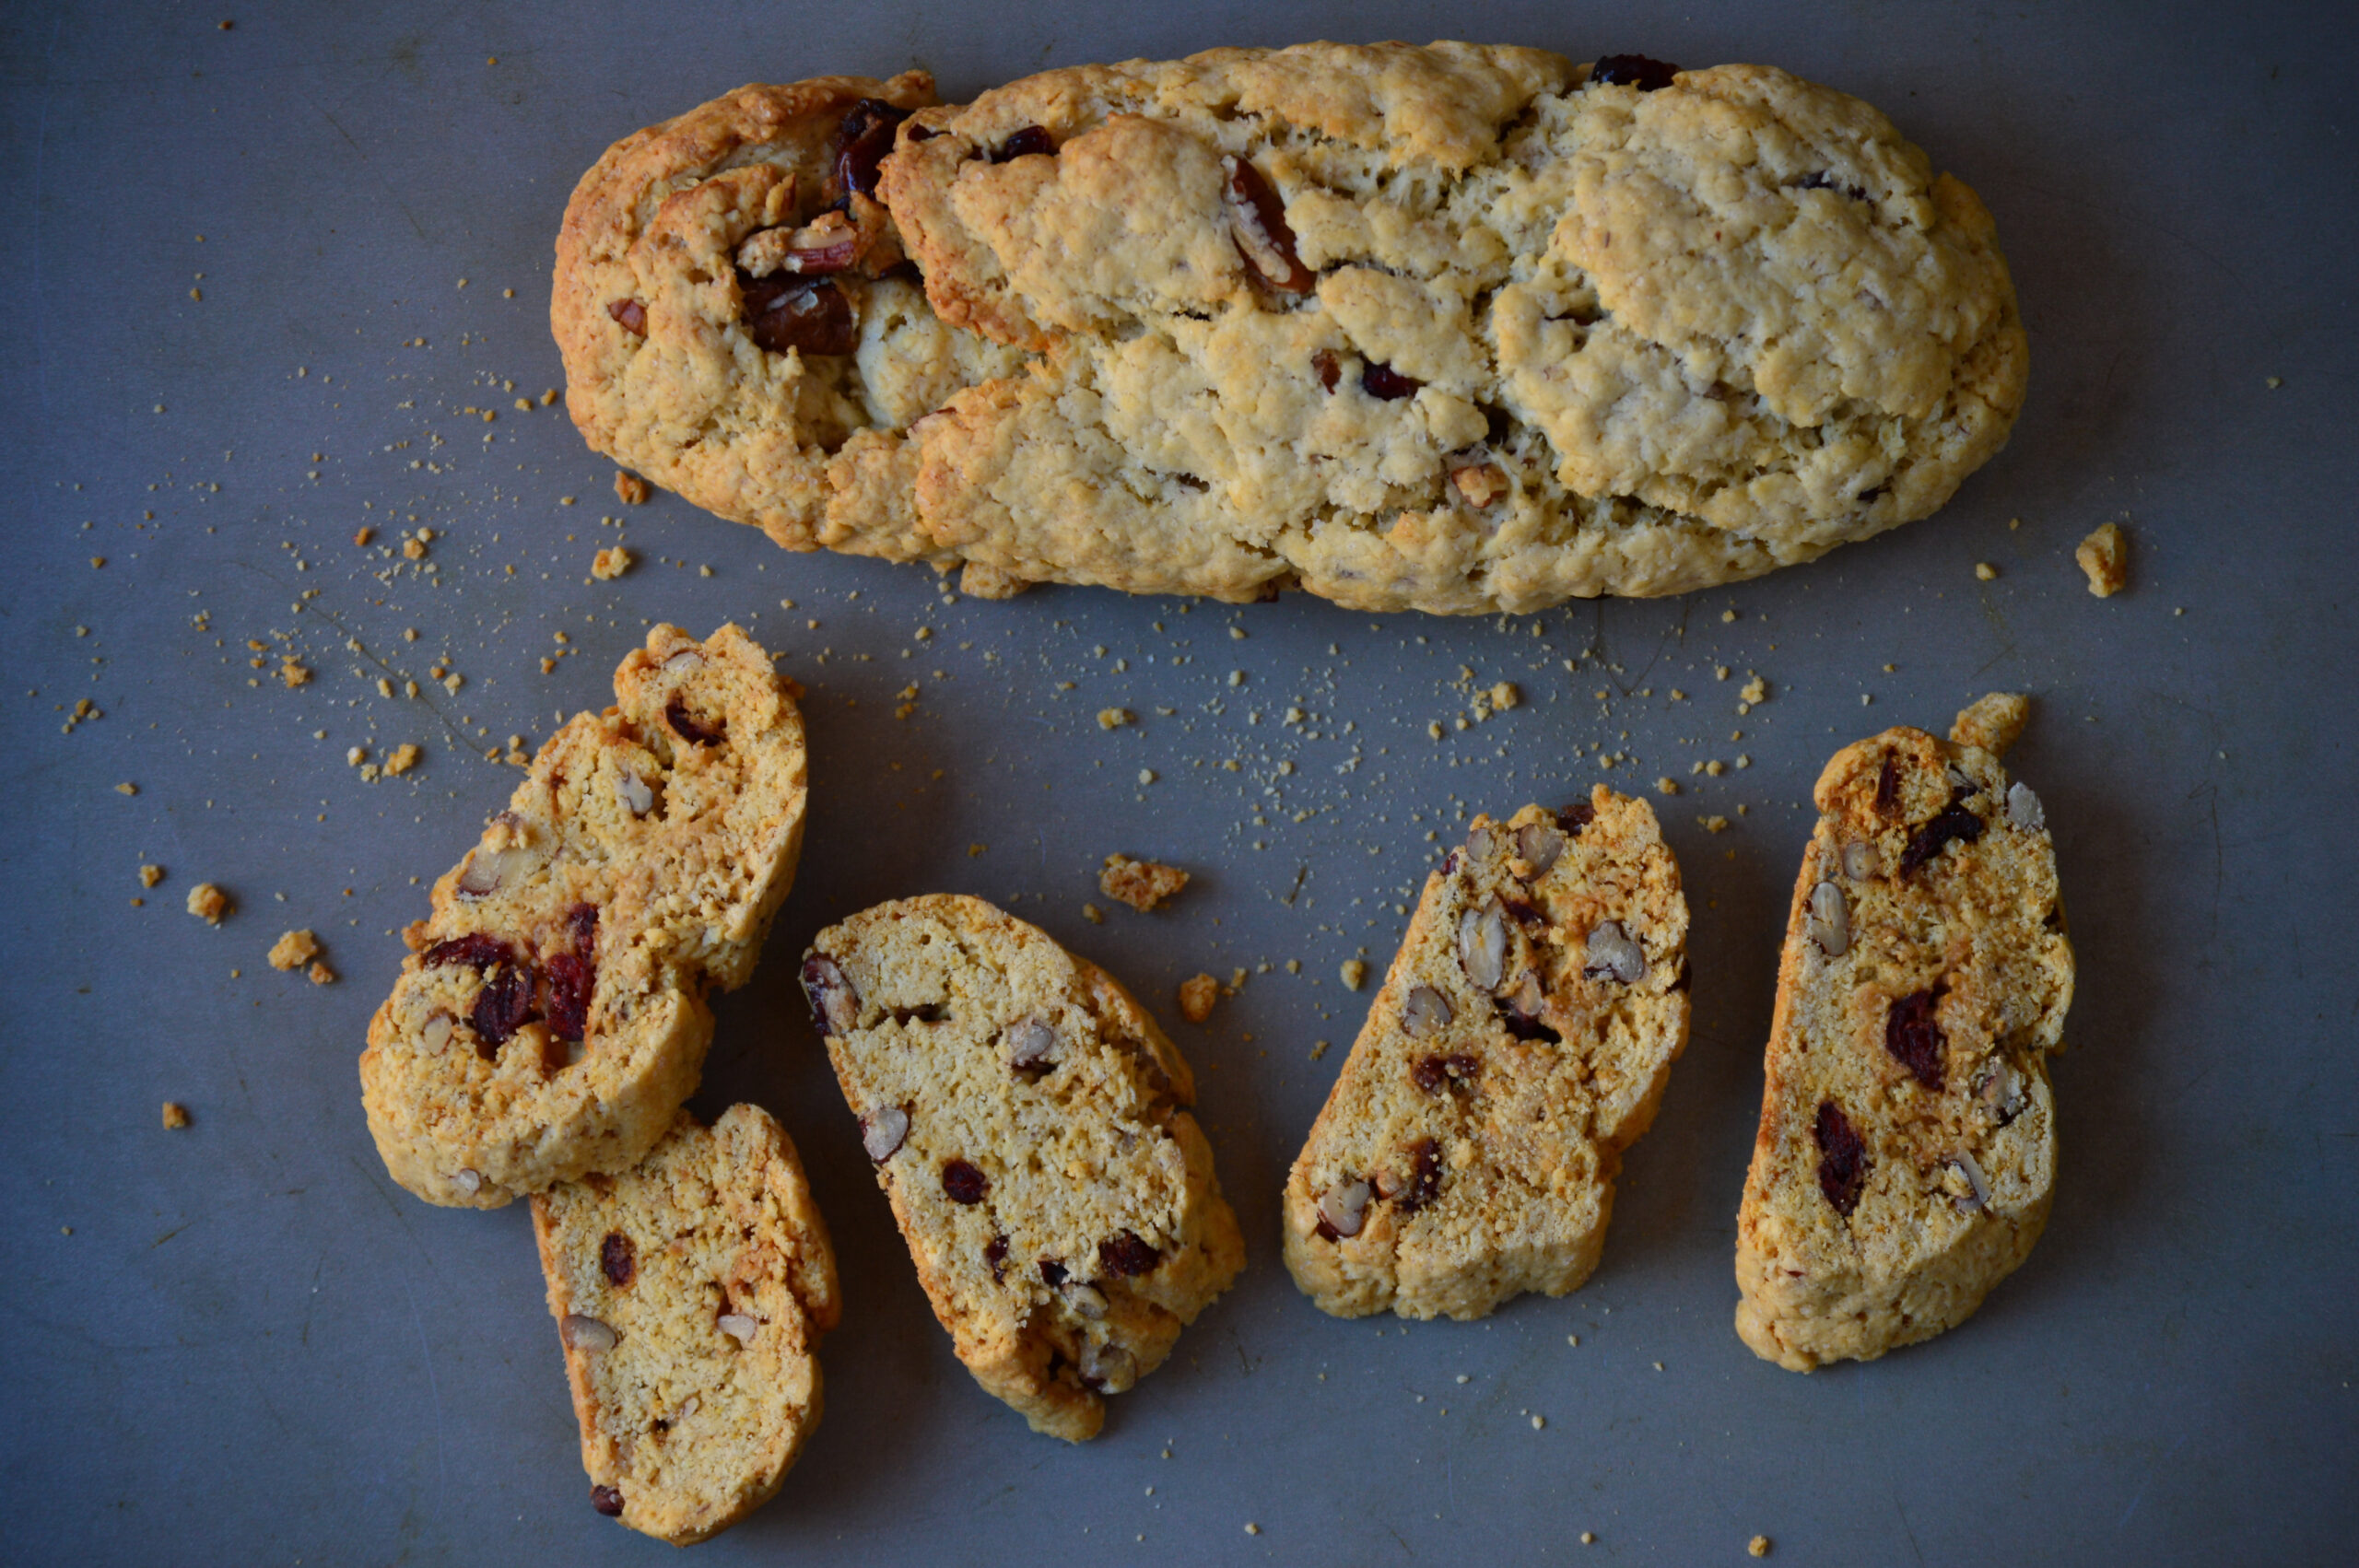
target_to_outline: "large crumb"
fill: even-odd
[[[1202,1024],[1208,1018],[1220,993],[1218,982],[1209,974],[1200,973],[1182,982],[1179,989],[1179,1002],[1183,1015],[1190,1023]]]
[[[1142,912],[1151,911],[1183,889],[1190,880],[1190,873],[1183,869],[1157,862],[1135,860],[1117,853],[1107,856],[1098,879],[1102,893]]]
[[[306,685],[312,677],[312,671],[290,657],[285,660],[278,671],[279,677],[287,687],[292,688]]]
[[[593,560],[592,571],[593,578],[602,580],[611,580],[626,573],[635,562],[631,551],[619,545],[599,549]]]
[[[297,969],[313,958],[320,951],[319,944],[311,930],[306,929],[284,932],[266,955],[271,966],[277,970],[286,971]]]
[[[314,985],[324,985],[334,983],[336,978],[334,972],[323,961],[315,961],[311,964],[307,973],[309,978]]]
[[[217,885],[207,882],[198,883],[192,887],[186,899],[186,910],[190,914],[205,919],[208,924],[217,926],[232,907],[230,897]]]
[[[190,1124],[190,1117],[187,1108],[178,1102],[167,1101],[162,1103],[161,1117],[163,1128],[170,1129],[184,1129]]]
[[[398,746],[383,763],[381,771],[384,775],[397,777],[406,773],[420,761],[422,754],[417,744],[405,743]]]
[[[2125,532],[2117,522],[2107,522],[2088,534],[2075,550],[2075,559],[2087,576],[2089,591],[2096,597],[2110,597],[2126,586],[2128,540]]]
[[[1749,1555],[1757,1558],[1764,1558],[1769,1555],[1772,1544],[1770,1539],[1765,1535],[1756,1535],[1748,1541],[1747,1549]]]
[[[139,867],[138,874],[142,886],[152,889],[164,879],[165,872],[162,866],[155,864],[144,864]]]
[[[1982,696],[1959,712],[1949,731],[1949,739],[1955,744],[1978,747],[1995,755],[2002,755],[2019,736],[2029,716],[2029,698],[2020,694],[1994,692]]]
[[[1131,710],[1120,708],[1109,708],[1099,711],[1097,716],[1097,721],[1102,730],[1111,730],[1134,723],[1135,717]]]
[[[615,475],[614,486],[618,498],[626,504],[634,505],[643,504],[650,498],[651,487],[645,480],[635,474],[618,470]]]
[[[1346,989],[1356,991],[1361,989],[1367,978],[1367,966],[1364,961],[1356,958],[1344,961],[1341,966],[1340,977]]]

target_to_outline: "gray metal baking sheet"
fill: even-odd
[[[2121,4],[1058,6],[17,3],[0,11],[9,375],[0,386],[7,982],[0,988],[2,1558],[32,1563],[651,1562],[665,1550],[593,1514],[524,1211],[437,1211],[389,1181],[364,1129],[354,1060],[426,893],[518,778],[486,754],[606,700],[611,668],[651,620],[747,626],[811,691],[813,813],[800,877],[755,982],[724,1000],[698,1110],[755,1099],[799,1141],[843,1259],[846,1320],[823,1347],[827,1413],[781,1495],[699,1559],[817,1563],[1737,1562],[1756,1533],[1794,1563],[2347,1562],[2353,1528],[2359,1186],[2351,675],[2357,53],[2349,7]],[[1245,609],[1052,588],[1002,604],[949,598],[925,569],[787,553],[667,497],[630,509],[543,391],[561,383],[545,318],[552,239],[570,184],[612,140],[747,80],[929,66],[950,97],[1049,64],[1318,38],[1472,37],[1700,63],[1766,60],[1865,97],[1987,199],[2018,281],[2033,345],[2032,397],[2011,445],[1934,520],[1734,590],[1477,620],[1364,615],[1297,595]],[[2082,971],[2057,1080],[2065,1161],[2047,1238],[1968,1325],[1923,1347],[1801,1377],[1755,1360],[1731,1331],[1732,1219],[1751,1144],[1781,918],[1819,765],[1837,744],[1895,721],[1934,728],[1986,688],[2033,692],[2037,718],[2013,758],[2054,824]],[[1694,904],[1695,1030],[1655,1127],[1630,1156],[1602,1265],[1585,1289],[1469,1324],[1330,1320],[1297,1294],[1277,1258],[1278,1185],[1360,1021],[1338,965],[1388,960],[1416,884],[1467,814],[1669,776],[1661,807]],[[824,921],[878,899],[933,889],[995,898],[1124,977],[1174,1025],[1252,1251],[1247,1274],[1083,1447],[1039,1438],[971,1384],[932,1320],[792,986],[795,955]],[[1084,916],[1110,849],[1178,860],[1199,879],[1167,914]],[[2107,603],[2084,591],[2071,546],[2108,519],[2131,531],[2132,587]],[[1177,1020],[1176,982],[1242,966],[1248,981],[1202,1028]],[[264,962],[281,930],[311,928],[339,979],[318,987]],[[367,782],[346,755],[422,745],[411,775]],[[1504,679],[1523,703],[1460,731],[1473,688]],[[619,539],[643,557],[621,580],[590,581],[590,556]],[[236,899],[218,930],[182,910],[205,879]],[[351,543],[431,528],[423,563]]]

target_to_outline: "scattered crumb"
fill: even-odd
[[[1521,700],[1520,690],[1515,684],[1502,681],[1494,685],[1487,694],[1491,708],[1497,711],[1505,711],[1519,706]]]
[[[298,969],[320,952],[319,944],[311,930],[305,929],[285,932],[268,952],[268,961],[273,968],[282,971]]]
[[[980,842],[970,842],[968,848],[968,858],[977,858],[985,853],[988,848],[987,844]]]
[[[1987,562],[1978,562],[1975,568],[1975,574],[1978,580],[1987,582],[1996,579],[1999,575],[1997,568],[1991,564]]]
[[[1719,814],[1698,817],[1699,824],[1708,832],[1716,834],[1727,831],[1731,825],[1727,816]]]
[[[1770,1554],[1772,1543],[1767,1536],[1755,1534],[1747,1544],[1747,1552],[1755,1558],[1764,1558]]]
[[[1085,903],[1082,909],[1083,916],[1092,924],[1102,924],[1105,918],[1104,913],[1096,904]]]
[[[143,887],[153,889],[164,879],[165,872],[162,866],[155,864],[144,864],[139,867],[138,875]]]
[[[397,746],[382,766],[381,772],[387,777],[398,777],[407,772],[418,763],[423,754],[417,744],[405,743]]]
[[[2029,716],[2029,698],[2020,694],[1994,692],[1982,696],[1959,712],[1949,731],[1949,739],[1955,744],[1977,747],[2001,756],[2019,736]]]
[[[1740,691],[1741,703],[1745,708],[1764,702],[1767,696],[1766,681],[1755,673]]]
[[[404,557],[412,560],[423,559],[428,554],[427,542],[423,537],[413,536],[403,543],[401,553]]]
[[[208,924],[217,926],[223,918],[232,907],[232,901],[224,890],[208,882],[196,883],[190,891],[185,905],[187,913],[205,919]]]
[[[323,961],[313,961],[307,971],[309,979],[315,985],[324,985],[334,983],[336,977],[333,970]]]
[[[1544,1429],[1545,1420],[1543,1416],[1534,1413],[1531,1418],[1531,1425],[1534,1431]]]
[[[168,1129],[185,1129],[190,1123],[190,1116],[186,1107],[179,1102],[164,1101],[161,1109],[161,1119],[163,1127]]]
[[[2265,377],[2265,386],[2270,390],[2280,390],[2283,384],[2283,378],[2275,376]]]
[[[613,483],[617,497],[624,503],[629,505],[644,504],[650,497],[651,488],[643,478],[625,471],[617,470]]]
[[[1579,1342],[1578,1334],[1568,1334],[1567,1338],[1568,1346],[1578,1348]]]
[[[312,671],[289,656],[282,663],[278,671],[278,674],[285,686],[291,689],[307,684],[312,679]]]
[[[1659,793],[1667,796],[1673,796],[1681,793],[1681,786],[1675,779],[1668,776],[1662,776],[1658,778],[1655,786]]]
[[[1261,1527],[1258,1523],[1248,1522],[1243,1526],[1245,1533],[1250,1536],[1258,1536],[1261,1532]]]
[[[1356,958],[1344,961],[1341,966],[1341,979],[1347,989],[1356,991],[1362,988],[1366,980],[1367,967],[1365,962]]]
[[[370,543],[375,534],[375,530],[369,526],[362,526],[356,532],[352,540],[356,546],[365,546]]]
[[[114,786],[115,791],[125,796],[135,796],[139,791],[135,782],[123,781]]]
[[[2075,559],[2086,575],[2090,593],[2099,598],[2109,597],[2126,586],[2128,537],[2118,523],[2107,522],[2088,534],[2075,550]]]
[[[593,577],[600,580],[611,580],[626,573],[635,562],[634,555],[627,548],[618,545],[600,549],[594,556],[592,568]]]
[[[1136,860],[1117,853],[1105,858],[1098,879],[1100,889],[1106,895],[1142,912],[1153,910],[1182,890],[1190,880],[1190,873],[1181,868],[1152,861]]]
[[[1101,710],[1097,714],[1097,720],[1101,730],[1109,731],[1133,723],[1136,718],[1130,710],[1121,708],[1109,708]]]
[[[1184,1017],[1192,1024],[1202,1024],[1208,1018],[1218,997],[1220,989],[1217,981],[1210,974],[1199,973],[1180,984],[1178,994],[1180,1006]]]
[[[1596,1535],[1591,1531],[1584,1530],[1579,1537],[1580,1542],[1585,1545],[1594,1544],[1597,1539]],[[1732,619],[1733,615],[1731,612],[1725,618]]]
[[[1321,1059],[1331,1046],[1331,1041],[1322,1039],[1315,1042],[1309,1053],[1309,1059],[1315,1061]]]

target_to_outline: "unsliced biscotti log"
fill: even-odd
[[[802,977],[835,1070],[934,1313],[979,1384],[1025,1415],[1035,1431],[1074,1441],[1095,1436],[1104,1418],[1103,1396],[1124,1391],[1165,1360],[1182,1328],[1226,1289],[1243,1265],[1242,1236],[1215,1176],[1211,1151],[1192,1116],[1193,1079],[1165,1033],[1121,985],[1033,927],[970,896],[930,895],[880,905],[820,931],[805,958]]]
[[[1529,805],[1504,823],[1478,815],[1466,840],[1427,881],[1414,920],[1341,1074],[1290,1173],[1285,1194],[1285,1258],[1298,1285],[1323,1310],[1347,1317],[1389,1309],[1407,1317],[1480,1317],[1521,1291],[1565,1294],[1590,1276],[1601,1256],[1623,1153],[1649,1125],[1688,1032],[1687,912],[1676,863],[1647,803],[1597,786],[1590,801],[1559,812]]]
[[[591,444],[723,515],[758,523],[782,543],[967,565],[981,592],[1048,579],[1250,601],[1294,586],[1365,610],[1526,611],[1580,595],[1670,593],[1754,576],[1931,513],[2003,444],[2024,396],[2028,349],[1991,219],[1978,200],[1864,102],[1764,65],[1687,71],[1626,55],[1584,66],[1540,50],[1445,42],[1216,50],[1183,60],[1060,68],[943,107],[921,75],[749,88],[618,143],[581,181],[560,234],[552,319],[567,363],[569,409]]]
[[[438,1204],[490,1208],[584,1174],[628,1171],[665,1133],[697,1082],[713,1024],[703,994],[747,980],[800,855],[808,767],[796,688],[739,628],[726,625],[704,641],[659,625],[616,670],[616,706],[573,718],[545,746],[475,848],[434,886],[430,917],[404,932],[411,953],[391,996],[373,1016],[359,1067],[369,1126],[391,1175],[411,1192]]]
[[[2047,1058],[2059,1049],[2075,978],[2051,840],[2038,798],[2007,775],[1998,756],[2024,724],[2025,699],[1996,693],[1961,713],[1950,741],[1898,727],[1837,752],[1813,790],[1821,815],[1803,859],[1782,953],[1758,1135],[1738,1219],[1736,1330],[1756,1354],[1800,1372],[1839,1359],[1869,1359],[1954,1328],[2029,1254],[2048,1218],[2057,1170],[2057,1129]]]
[[[764,1110],[742,1103],[728,1109],[708,1131],[684,1112],[642,1164],[625,1173],[559,1183],[533,1198],[532,1211],[549,1306],[559,1333],[594,1509],[635,1529],[683,1546],[710,1538],[773,1497],[822,1414],[822,1384],[816,1345],[840,1315],[835,1257],[792,1141]]]

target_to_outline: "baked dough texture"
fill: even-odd
[[[2039,801],[1976,738],[2005,746],[2025,717],[2024,698],[1993,693],[1960,715],[1952,742],[1901,727],[1846,747],[1828,763],[1813,791],[1821,815],[1802,861],[1781,957],[1758,1135],[1738,1218],[1736,1330],[1757,1355],[1801,1372],[1840,1359],[1870,1359],[1956,1326],[2028,1255],[2048,1215],[2057,1168],[2056,1114],[2046,1059],[2059,1049],[2075,978],[2050,837]]]
[[[1298,1285],[1324,1311],[1350,1317],[1389,1309],[1406,1317],[1480,1317],[1521,1291],[1564,1295],[1589,1277],[1602,1255],[1622,1153],[1649,1125],[1687,1034],[1686,909],[1676,863],[1647,803],[1596,786],[1590,801],[1560,812],[1529,805],[1503,823],[1478,814],[1467,839],[1428,880],[1409,931],[1285,1188],[1285,1258]]]
[[[1754,576],[1931,513],[2001,446],[2024,397],[2027,347],[1990,217],[1867,104],[1764,65],[1681,72],[1652,91],[1536,50],[1447,42],[1216,50],[1181,61],[1062,68],[940,107],[922,75],[749,88],[618,143],[580,183],[560,235],[553,311],[574,418],[593,445],[716,512],[761,525],[782,544],[960,564],[987,593],[1045,579],[1245,601],[1297,587],[1361,610],[1529,611],[1577,596],[1666,594]],[[774,298],[777,257],[857,220],[891,230],[832,281],[858,321],[850,353],[768,352],[754,342],[745,311]],[[863,97],[911,110],[870,194],[827,172],[846,115]]]
[[[369,1126],[390,1173],[407,1189],[436,1204],[493,1208],[565,1179],[628,1171],[664,1135],[697,1082],[713,1024],[703,997],[710,983],[732,989],[750,977],[765,934],[793,878],[804,822],[808,768],[796,686],[773,673],[769,656],[733,624],[702,641],[661,624],[616,672],[616,707],[575,716],[546,743],[474,850],[434,885],[429,918],[404,932],[411,953],[392,994],[373,1016],[359,1067]]]
[[[1121,985],[1039,930],[976,898],[940,895],[879,905],[818,933],[802,975],[840,1084],[935,1315],[980,1385],[1023,1414],[1035,1431],[1076,1442],[1096,1435],[1104,1419],[1103,1396],[1126,1390],[1167,1358],[1181,1328],[1225,1290],[1243,1266],[1242,1236],[1214,1174],[1212,1153],[1192,1116],[1192,1076],[1165,1033]]]
[[[550,1310],[557,1323],[595,1508],[633,1528],[681,1546],[707,1539],[773,1497],[822,1413],[822,1387],[816,1344],[839,1319],[839,1295],[833,1250],[792,1144],[767,1112],[737,1104],[707,1130],[684,1111],[642,1164],[622,1175],[560,1183],[534,1197],[531,1209]]]

